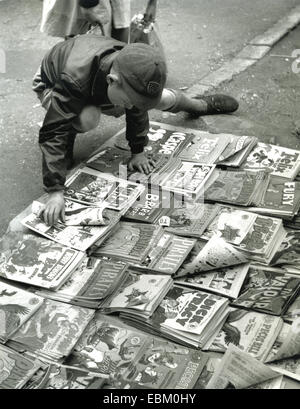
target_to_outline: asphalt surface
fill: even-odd
[[[38,0],[1,0],[0,5],[0,51],[4,50],[6,57],[6,73],[0,75],[0,175],[0,234],[4,233],[10,220],[43,193],[41,173],[41,156],[38,145],[39,124],[43,119],[44,113],[31,89],[31,81],[44,53],[59,40],[48,37],[39,31],[42,2]],[[296,0],[201,0],[160,0],[158,22],[168,61],[169,71],[169,85],[176,87],[188,87],[198,83],[200,79],[235,56],[250,39],[262,33],[300,2]],[[299,141],[295,123],[299,117],[298,106],[299,75],[293,74],[291,70],[291,60],[281,57],[272,57],[268,55],[255,66],[220,88],[238,98],[241,103],[240,111],[228,117],[207,117],[192,121],[184,115],[168,116],[155,111],[150,114],[152,119],[190,127],[207,128],[216,132],[226,130],[236,133],[251,133],[272,142],[293,146]],[[78,138],[75,147],[76,160],[79,162],[91,154],[100,144],[119,130],[125,124],[122,119],[103,118],[98,129]],[[274,54],[291,55],[292,50],[299,47],[300,29],[296,29],[274,49]],[[146,1],[133,0],[133,13],[144,10]]]

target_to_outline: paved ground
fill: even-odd
[[[2,176],[0,182],[0,234],[4,232],[9,221],[35,198],[42,194],[41,171],[41,157],[37,143],[39,123],[43,118],[43,112],[30,88],[31,79],[44,53],[58,39],[48,38],[39,32],[39,26],[42,2],[38,0],[1,0],[0,5],[0,48],[5,49],[7,61],[7,73],[0,75],[0,172]],[[160,24],[162,39],[169,59],[170,85],[180,87],[193,85],[209,72],[216,69],[242,49],[247,42],[257,35],[262,33],[293,7],[298,4],[298,0],[238,0],[161,0],[158,18]],[[299,48],[300,29],[296,29],[282,41],[258,64],[236,78],[232,82],[221,87],[221,91],[228,91],[242,102],[239,112],[229,117],[207,117],[194,121],[187,119],[184,115],[166,116],[155,111],[150,115],[154,119],[184,126],[207,128],[213,131],[225,130],[240,133],[256,134],[264,140],[288,146],[300,146],[294,122],[300,119],[298,95],[300,74],[293,74],[291,70],[292,60],[280,57],[272,57],[272,54],[290,56],[294,48]],[[123,120],[106,119],[101,122],[101,128],[77,140],[76,147],[77,162],[87,157],[100,143],[112,135],[123,126]],[[133,11],[143,10],[145,1],[133,0]]]

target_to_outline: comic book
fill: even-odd
[[[150,128],[148,134],[148,143],[144,150],[147,154],[152,154],[154,158],[158,153],[169,157],[176,156],[192,141],[197,131],[192,129],[187,129],[166,124],[150,121]],[[116,147],[130,151],[129,145],[125,137],[126,130],[122,129],[115,137],[115,145]]]
[[[133,383],[139,388],[170,389],[184,389],[193,387],[207,360],[204,354],[163,340],[154,338],[145,333],[133,329],[115,318],[97,313],[95,317],[91,322],[76,345],[72,353],[65,363],[80,368],[86,368],[91,371],[101,373],[104,377],[110,375],[109,381],[115,389],[127,383]]]
[[[203,233],[202,238],[206,240],[210,239],[214,236],[219,236],[225,240],[229,243],[239,245],[246,236],[252,227],[257,217],[256,214],[239,209],[223,205],[218,206],[218,212],[216,216],[213,220],[209,225],[206,231]]]
[[[294,356],[296,357],[281,360],[270,363],[272,364],[267,365],[273,370],[280,374],[284,375],[297,381],[300,382],[300,360],[299,356]]]
[[[43,364],[37,373],[24,385],[23,389],[48,389],[52,390],[67,389],[102,389],[105,379],[100,377],[95,373],[91,373],[85,370],[60,364]]]
[[[1,254],[0,267],[0,276],[10,280],[50,289],[58,289],[75,269],[84,257],[84,253],[64,246],[33,234],[25,234],[21,232],[10,232],[3,236],[0,242],[0,250]]]
[[[286,390],[293,389],[300,389],[300,382],[297,381],[289,378],[285,376],[281,375],[271,380],[260,383],[256,385],[254,385],[246,389],[270,390],[275,389],[273,390],[286,389]]]
[[[188,289],[181,286],[174,285],[169,291],[158,307],[150,318],[142,320],[137,317],[133,317],[123,312],[120,316],[129,323],[138,328],[144,328],[148,332],[156,334],[186,346],[193,346],[197,348],[201,348],[212,338],[216,335],[222,326],[228,313],[228,300],[222,297],[197,290]]]
[[[108,209],[106,214],[109,220],[108,224],[102,226],[84,225],[68,226],[61,222],[57,222],[54,226],[47,226],[37,214],[38,205],[36,201],[35,205],[34,212],[29,215],[22,220],[22,224],[26,227],[53,241],[80,251],[85,251],[96,242],[98,243],[100,239],[104,237],[118,222],[121,216],[120,212],[118,212]],[[44,208],[41,203],[39,209]]]
[[[300,231],[295,231],[289,230],[287,233],[276,253],[274,255],[270,263],[271,266],[280,265],[291,265],[300,266]]]
[[[163,234],[163,229],[153,225],[142,223],[124,222],[120,222],[117,228],[99,248],[94,251],[93,256],[104,256],[116,258],[126,261],[140,263],[145,259],[150,250]]]
[[[71,351],[87,325],[93,317],[95,311],[47,299],[46,299],[41,307],[32,318],[19,328],[11,338],[10,346],[16,345],[34,353],[39,357],[43,357],[54,360],[58,360],[68,355]]]
[[[293,218],[299,211],[300,205],[300,182],[296,182],[291,180],[287,180],[281,177],[275,176],[271,176],[269,182],[267,189],[264,194],[262,198],[256,205],[256,207],[252,207],[248,210],[254,211],[258,213],[265,214],[273,216],[278,216],[282,218],[289,219]]]
[[[96,207],[105,204],[106,207],[115,210],[121,210],[125,212],[135,201],[140,196],[144,189],[143,185],[117,178],[111,175],[102,173],[86,167],[81,169],[80,169],[66,181],[65,197],[79,203]]]
[[[161,275],[141,274],[128,269],[121,282],[114,292],[114,293],[104,300],[100,307],[103,312],[108,313],[125,311],[130,314],[148,317],[152,314],[173,284],[173,280],[169,276]]]
[[[250,152],[258,142],[258,138],[251,136],[241,136],[230,134],[225,134],[230,138],[230,142],[222,153],[218,160],[217,164],[224,165],[230,167],[239,167],[243,162]]]
[[[241,291],[240,296],[232,302],[233,306],[249,309],[260,312],[279,316],[285,313],[291,303],[293,302],[299,291],[300,285],[300,279],[292,277],[286,274],[276,273],[273,271],[269,271],[263,267],[259,266],[251,266],[249,270],[248,276]]]
[[[138,264],[134,263],[132,266],[138,270],[161,273],[170,275],[174,275],[180,267],[196,243],[196,239],[192,239],[190,238],[177,236],[170,233],[164,233],[158,240],[153,248],[148,253],[144,261]]]
[[[165,227],[165,231],[182,236],[200,238],[208,226],[216,216],[219,211],[219,206],[205,203],[191,203],[187,202],[175,208],[170,208],[167,213],[159,218],[157,222],[161,226]]]
[[[263,171],[252,172],[248,171],[224,170],[218,170],[218,177],[208,188],[205,192],[205,200],[210,201],[227,203],[239,206],[249,206],[258,202],[259,202],[263,194],[267,188],[269,177],[267,173]]]
[[[181,161],[177,159],[172,161],[172,170],[168,173],[160,181],[160,186],[165,190],[180,194],[185,195],[191,198],[198,199],[204,191],[205,185],[209,180],[213,173],[216,165],[207,164],[203,164],[195,162],[191,162]]]
[[[151,171],[147,174],[136,171],[130,171],[127,166],[127,162],[131,159],[131,153],[115,147],[106,147],[89,159],[86,164],[88,167],[103,173],[107,173],[119,178],[135,182],[147,184],[151,181],[153,185],[156,181],[157,177],[165,172],[169,165],[170,156],[166,155],[148,152],[146,155],[149,160],[153,160],[155,164]]]
[[[165,191],[158,187],[157,186],[149,185],[148,189],[144,191],[136,202],[132,205],[128,211],[124,214],[123,219],[137,222],[150,223],[154,224],[161,217],[168,212],[171,207],[179,207],[180,203],[177,204],[176,198],[174,197],[173,193]]]
[[[13,335],[20,327],[34,316],[42,307],[44,300],[43,298],[2,281],[0,281],[0,342],[4,343],[13,336]]]
[[[107,258],[89,258],[87,256],[58,291],[38,291],[36,294],[55,300],[89,308],[98,308],[103,299],[112,293],[121,281],[126,271],[127,265],[121,261],[111,260]]]
[[[225,352],[230,344],[234,344],[243,351],[246,352],[255,358],[263,362],[265,361],[283,325],[283,321],[280,317],[239,309],[232,309],[227,318],[227,319],[219,333],[208,348],[209,351],[221,352]]]
[[[300,168],[300,151],[270,144],[258,143],[255,148],[251,151],[249,155],[245,161],[242,165],[242,168],[247,169],[257,169],[264,170],[275,176],[278,176],[289,179],[294,179],[299,172]]]
[[[192,275],[198,274],[212,270],[216,270],[222,268],[229,267],[237,265],[246,263],[248,260],[241,252],[236,249],[230,244],[220,237],[215,236],[210,239],[193,259],[184,263],[182,274],[185,275],[189,274]]]
[[[0,390],[11,389],[21,389],[31,378],[38,370],[40,366],[40,362],[36,360],[26,357],[7,347],[3,345],[0,345],[0,366],[1,370],[0,375]]]
[[[288,308],[287,310],[283,316],[284,321],[291,324],[297,320],[300,316],[300,296],[298,296],[294,301]]]
[[[247,275],[249,268],[249,264],[243,264],[235,266],[200,274],[190,276],[186,276],[182,278],[175,279],[175,283],[196,289],[200,289],[206,291],[215,293],[219,295],[231,298],[237,298],[239,294],[244,281]]]
[[[208,132],[204,132],[198,131],[194,138],[185,148],[178,156],[181,160],[186,161],[196,162],[208,164],[216,163],[218,159],[229,143],[230,141],[230,136],[226,134],[212,134]]]

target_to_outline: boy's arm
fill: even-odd
[[[51,225],[55,223],[59,218],[64,219],[64,204],[63,193],[67,170],[65,157],[67,144],[69,135],[74,133],[72,126],[72,121],[76,118],[83,108],[83,101],[71,90],[69,86],[62,83],[56,84],[52,92],[51,102],[39,134],[39,143],[43,157],[42,168],[44,187],[49,194],[49,198],[43,213],[44,222]]]
[[[148,174],[152,169],[155,165],[155,163],[147,158],[144,153],[144,147],[148,144],[149,121],[148,112],[141,111],[135,108],[130,110],[126,110],[126,138],[131,150],[132,156],[128,164],[129,171],[136,169],[140,172]]]

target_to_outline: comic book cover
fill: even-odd
[[[272,364],[268,365],[270,368],[279,373],[287,376],[297,381],[300,381],[300,360],[299,356],[295,356],[295,357],[272,362]]]
[[[0,275],[5,278],[12,280],[50,289],[55,289],[62,285],[67,278],[81,261],[84,257],[84,253],[78,251],[61,245],[33,234],[25,234],[21,232],[10,232],[3,236],[0,242],[0,250],[1,254],[0,265]]]
[[[59,359],[69,354],[89,322],[93,317],[94,311],[89,309],[78,307],[64,303],[46,299],[42,306],[31,319],[30,319],[13,335],[12,340],[38,355]]]
[[[217,160],[229,143],[230,139],[229,135],[223,134],[212,134],[208,132],[202,132],[198,131],[194,138],[185,148],[178,156],[181,160],[186,161],[196,162],[209,164],[216,163]]]
[[[248,206],[253,203],[254,196],[257,196],[257,189],[262,189],[262,185],[266,184],[267,173],[263,172],[232,171],[234,170],[226,171],[218,170],[218,177],[208,188],[205,192],[205,199],[211,201],[223,202],[243,206]]]
[[[74,367],[74,368],[63,365],[53,364],[46,365],[34,376],[26,384],[23,389],[48,389],[52,390],[69,389],[101,389],[104,383],[104,379],[87,371]]]
[[[9,348],[3,345],[0,345],[0,390],[11,389],[21,389],[26,383],[35,373],[40,368],[40,363],[37,361],[24,356]]]
[[[240,296],[232,302],[233,306],[248,308],[260,312],[276,315],[283,315],[289,306],[294,300],[299,290],[300,283],[300,279],[292,277],[288,275],[266,270],[262,267],[254,266],[250,267],[248,276],[241,291]]]
[[[186,202],[177,208],[170,208],[166,215],[160,217],[157,222],[161,226],[165,227],[165,231],[178,235],[200,238],[201,236],[208,226],[216,216],[219,210],[219,206],[205,203],[190,203]]]
[[[76,202],[78,202],[85,205],[100,206],[105,202],[106,207],[115,210],[123,210],[125,211],[131,206],[144,190],[144,186],[133,182],[129,182],[123,179],[120,179],[108,174],[104,174],[95,170],[86,167],[81,169],[80,169],[66,181],[65,197]]]
[[[110,316],[106,316],[98,312],[89,324],[78,341],[70,356],[66,360],[64,364],[90,370],[88,371],[99,373],[107,377],[117,372],[120,376],[124,377],[125,373],[129,371],[133,361],[134,361],[149,337],[149,335],[140,333],[131,329],[120,321]]]
[[[126,220],[137,221],[145,223],[154,223],[163,215],[168,212],[168,211],[173,204],[175,200],[172,193],[165,191],[158,187],[151,185],[149,189],[145,190],[139,198],[130,208],[125,214],[123,218]]]
[[[122,279],[125,273],[127,265],[119,261],[116,261],[103,258],[98,259],[85,257],[86,258],[71,275],[61,288],[55,292],[39,292],[40,295],[53,299],[92,308],[98,308],[100,301],[112,293]]]
[[[300,262],[300,231],[288,231],[286,236],[282,242],[278,250],[272,259],[269,265],[275,265],[290,264],[294,265],[299,266]]]
[[[155,162],[155,167],[147,174],[136,171],[131,171],[128,169],[127,164],[131,157],[131,153],[115,147],[106,147],[99,152],[87,161],[86,165],[91,168],[103,173],[108,173],[118,178],[124,179],[135,182],[143,183],[154,182],[156,178],[156,174],[163,172],[169,161],[170,157],[166,155],[149,152],[145,152],[147,157]]]
[[[210,239],[195,257],[191,261],[184,264],[184,273],[193,275],[208,271],[237,265],[246,263],[248,261],[247,258],[230,244],[220,237],[215,236]]]
[[[231,298],[237,298],[239,294],[241,288],[246,277],[249,269],[249,264],[245,264],[243,265],[239,265],[209,272],[191,276],[187,276],[181,279],[176,279],[175,282],[180,285],[181,284],[192,288],[199,289],[215,293],[219,295],[224,296]]]
[[[43,298],[29,292],[8,284],[0,280],[0,339],[3,344],[27,321],[41,309],[44,301]]]
[[[297,297],[293,303],[289,306],[287,310],[283,316],[284,321],[285,321],[291,324],[300,317],[300,297]]]
[[[150,128],[148,134],[148,143],[144,150],[148,155],[150,153],[154,155],[160,154],[165,155],[170,157],[178,155],[193,139],[197,131],[192,129],[188,129],[177,127],[167,124],[160,123],[150,121]],[[116,147],[130,151],[125,135],[126,130],[124,129],[116,135],[116,140],[115,145]]]
[[[275,176],[279,176],[290,179],[294,179],[299,172],[300,168],[300,151],[287,148],[270,144],[258,143],[254,149],[250,153],[246,160],[241,166],[245,169],[257,169],[264,170]]]
[[[135,310],[140,313],[148,315],[151,314],[156,307],[158,302],[162,299],[173,283],[172,279],[168,276],[162,275],[140,274],[129,269],[123,281],[109,299],[105,300],[101,307],[102,311],[109,312],[126,310],[130,311]]]
[[[177,161],[177,163],[174,162],[173,170],[166,178],[162,180],[160,184],[163,189],[186,195],[197,198],[203,190],[206,182],[208,181],[212,174],[215,168],[215,165],[208,164],[204,164],[191,162]]]
[[[167,330],[175,330],[198,335],[203,334],[206,328],[216,316],[219,311],[228,305],[228,300],[225,298],[198,290],[194,290],[185,288],[184,287],[174,286],[168,293],[152,316],[151,320],[156,327],[162,326]],[[216,319],[213,325],[217,325]]]
[[[142,223],[124,222],[120,222],[116,230],[94,253],[98,255],[120,258],[129,261],[142,262],[153,245],[162,234],[163,232],[162,228],[153,225]]]
[[[125,376],[125,380],[132,382],[140,387],[159,389],[189,389],[193,388],[208,359],[206,355],[201,352],[178,345],[174,343],[164,341],[153,337],[148,343],[147,348],[143,348],[143,352],[134,364],[132,370]]]
[[[206,240],[210,239],[214,236],[219,236],[228,242],[232,244],[239,245],[247,235],[251,228],[252,228],[255,221],[258,216],[256,214],[238,209],[228,206],[219,206],[219,210],[217,215],[204,233],[203,232],[202,238]]]
[[[40,234],[53,241],[80,251],[85,251],[101,238],[107,234],[115,224],[117,224],[121,216],[118,212],[107,209],[109,217],[109,224],[102,226],[94,226],[90,225],[78,226],[67,226],[63,223],[59,222],[52,226],[48,226],[42,221],[40,217],[33,213],[24,218],[21,223],[26,227]]]
[[[283,325],[283,321],[280,317],[239,309],[232,309],[228,316],[226,321],[221,330],[208,349],[211,351],[221,352],[225,352],[229,344],[233,344],[242,350],[248,353],[260,361],[264,362],[268,355]]]
[[[134,267],[139,269],[153,271],[157,272],[171,275],[175,274],[182,264],[196,243],[196,239],[192,239],[185,237],[181,237],[168,233],[164,233],[159,240],[155,243],[155,247],[150,251],[145,259],[142,263],[138,264],[134,264]]]
[[[259,139],[253,136],[241,136],[229,134],[230,142],[222,153],[217,163],[223,165],[230,167],[239,167],[257,143]]]

